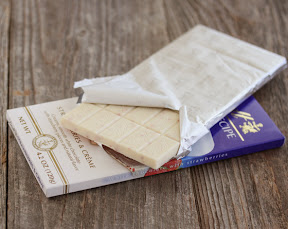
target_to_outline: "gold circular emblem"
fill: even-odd
[[[42,134],[37,136],[33,139],[32,143],[35,148],[41,151],[46,151],[53,150],[58,144],[57,139],[54,137],[48,134]]]

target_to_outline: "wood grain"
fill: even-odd
[[[0,228],[6,228],[6,218],[7,208],[6,204],[7,198],[7,132],[6,111],[8,104],[7,105],[8,99],[8,61],[9,39],[9,33],[10,11],[10,5],[8,1],[1,1],[0,4],[0,65],[0,124]]]
[[[1,143],[0,198],[1,204],[0,227],[5,228],[7,214],[7,228],[288,228],[288,168],[287,145],[281,148],[164,174],[126,182],[48,199],[44,196],[31,171],[11,131],[8,132],[8,171],[6,159],[7,126],[4,120],[8,100],[10,108],[56,100],[74,96],[73,82],[85,78],[122,74],[198,23],[206,25],[285,56],[288,50],[287,39],[288,1],[258,0],[252,2],[245,0],[229,1],[147,0],[122,0],[92,1],[62,0],[58,1],[40,0],[28,0],[22,1],[12,0],[10,5],[8,1],[0,1],[0,12],[4,12],[0,18],[0,62],[1,130]],[[287,70],[254,95],[286,136],[288,123],[287,86],[288,88]],[[5,209],[6,196],[8,205]]]

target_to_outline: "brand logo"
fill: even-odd
[[[46,151],[53,150],[58,144],[57,139],[54,137],[48,134],[42,134],[37,136],[33,139],[32,143],[35,149],[42,151]]]
[[[260,131],[263,126],[263,124],[261,123],[256,123],[256,122],[253,117],[252,117],[250,113],[241,111],[236,111],[231,114],[231,115],[236,118],[240,118],[245,120],[242,125],[239,125],[239,126],[244,134],[251,133],[255,133],[260,132]]]

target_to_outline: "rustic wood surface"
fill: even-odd
[[[288,1],[266,0],[205,1],[199,0],[113,0],[102,1],[74,0],[11,0],[0,0],[0,138],[0,228],[154,228],[288,228],[288,169],[287,144],[280,148],[155,176],[116,184],[48,199],[43,194],[26,161],[12,133],[7,126],[5,115],[7,108],[12,108],[76,96],[72,86],[74,81],[84,78],[120,74],[125,72],[198,23],[206,25],[285,56],[288,50]],[[255,94],[256,98],[287,137],[288,117],[287,93],[288,89],[287,70]]]

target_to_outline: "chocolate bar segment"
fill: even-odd
[[[155,169],[156,169],[168,161],[177,154],[180,143],[179,112],[168,109],[141,107],[125,106],[90,104],[82,103],[63,117],[61,123],[64,127],[73,131],[89,139],[107,146],[112,149],[130,158]]]

